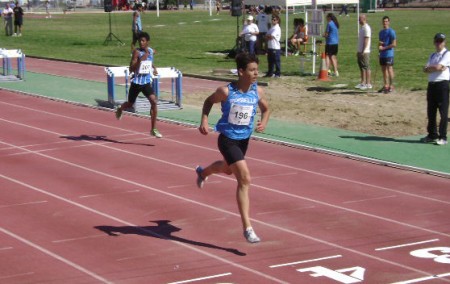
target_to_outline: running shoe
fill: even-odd
[[[438,139],[436,142],[437,145],[447,145],[448,143],[449,142],[445,139]]]
[[[197,174],[197,182],[196,180],[198,188],[203,188],[204,184],[204,183],[207,179],[207,176],[206,178],[202,178],[201,173],[202,173],[204,169],[200,166],[197,166],[195,169],[195,170]]]
[[[369,90],[373,88],[372,85],[368,84],[363,85],[360,89],[363,90]]]
[[[426,136],[420,139],[420,141],[424,143],[437,143],[438,139],[429,137],[430,136]]]
[[[379,91],[378,89],[378,93],[386,93],[387,88],[386,88],[383,86]]]
[[[151,131],[151,136],[155,136],[157,138],[161,138],[163,137],[161,133],[155,128],[154,127]]]
[[[115,115],[117,120],[121,120],[123,111],[122,111],[121,107],[117,107],[119,108],[116,108]]]
[[[248,242],[252,243],[256,243],[261,241],[261,240],[256,234],[253,229],[253,228],[249,227],[251,228],[247,228],[244,232],[244,236]]]
[[[354,87],[357,89],[360,89],[364,87],[366,85],[362,83],[360,83]]]

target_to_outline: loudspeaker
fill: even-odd
[[[242,0],[231,0],[231,8],[230,6],[231,11],[231,15],[234,16],[242,16]]]
[[[112,0],[104,0],[104,11],[107,12],[112,12],[113,9]]]

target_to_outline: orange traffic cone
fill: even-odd
[[[330,81],[330,79],[328,77],[328,73],[326,61],[326,57],[325,52],[322,52],[321,59],[321,66],[320,71],[318,76],[318,80],[325,81]]]

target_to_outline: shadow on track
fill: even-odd
[[[155,145],[151,144],[141,143],[129,142],[125,142],[119,141],[112,139],[106,137],[108,136],[98,135],[85,135],[83,134],[79,136],[60,136],[60,138],[62,138],[75,141],[97,141],[115,143],[119,144],[136,145],[144,146],[148,146],[150,147]]]
[[[181,229],[175,226],[171,225],[169,220],[158,220],[156,221],[150,221],[157,224],[157,226],[119,226],[121,227],[113,226],[95,226],[95,228],[106,233],[111,236],[118,236],[121,234],[131,234],[152,237],[160,239],[174,241],[183,243],[202,247],[223,250],[235,254],[239,256],[245,256],[246,254],[236,249],[220,247],[215,245],[191,240],[171,235],[175,232],[181,231]]]

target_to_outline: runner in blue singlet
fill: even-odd
[[[267,102],[263,95],[263,89],[257,86],[256,82],[258,75],[258,57],[245,53],[237,54],[236,60],[239,78],[237,82],[219,88],[205,100],[203,107],[201,123],[199,130],[202,134],[207,135],[209,131],[208,118],[212,106],[216,103],[221,103],[222,115],[214,129],[220,133],[218,140],[218,147],[223,157],[223,160],[219,160],[204,168],[199,166],[196,168],[198,188],[202,188],[208,176],[217,173],[234,174],[238,183],[237,188],[237,200],[243,226],[244,235],[248,242],[255,243],[261,240],[255,233],[251,225],[249,213],[249,199],[250,173],[245,158],[249,140],[254,128],[258,132],[263,132],[267,124],[269,117],[269,107]],[[256,129],[254,121],[257,107],[261,109],[261,120],[256,123]]]

